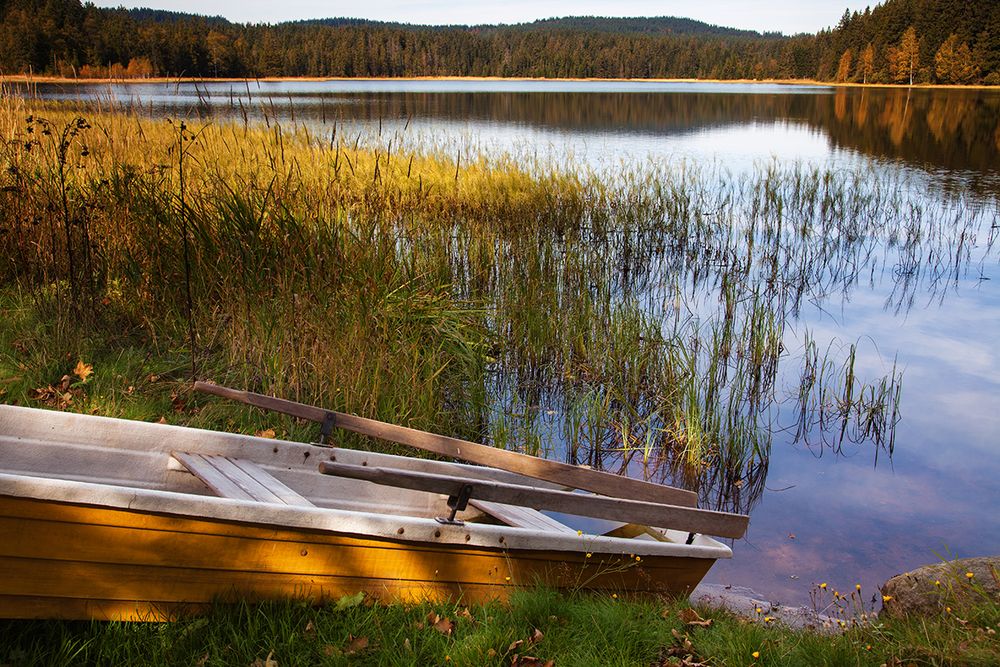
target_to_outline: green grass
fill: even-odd
[[[561,666],[678,664],[684,656],[713,665],[863,665],[900,664],[937,665],[992,665],[1000,658],[1000,642],[997,637],[1000,610],[995,603],[968,609],[970,621],[956,614],[926,619],[879,621],[838,634],[798,630],[707,609],[697,610],[710,626],[687,625],[682,615],[689,605],[681,601],[616,599],[588,594],[562,595],[544,589],[516,593],[508,605],[385,605],[348,597],[340,603],[319,608],[301,603],[269,603],[217,606],[205,616],[167,624],[39,621],[0,621],[0,663],[12,665],[265,665],[268,658],[280,665],[345,664],[408,665],[485,665],[542,664],[549,659]],[[538,663],[527,662],[526,656],[538,658]]]

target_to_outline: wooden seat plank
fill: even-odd
[[[219,496],[233,499],[304,506],[313,506],[310,501],[285,485],[251,461],[239,459],[185,452],[173,452],[174,457]]]
[[[214,492],[221,497],[243,500],[256,500],[253,496],[205,460],[201,455],[182,452],[174,452],[173,457],[181,463],[194,475],[208,486]]]
[[[574,533],[577,532],[568,526],[537,510],[520,506],[482,500],[472,499],[469,504],[511,526],[536,529],[548,532]]]
[[[229,458],[231,462],[253,478],[277,497],[279,501],[289,505],[304,506],[313,506],[313,503],[286,485],[251,461],[245,459]]]

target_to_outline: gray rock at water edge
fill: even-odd
[[[690,595],[690,604],[725,609],[739,616],[761,622],[766,618],[770,618],[777,622],[792,628],[801,629],[806,628],[824,632],[833,632],[838,630],[838,623],[836,619],[805,607],[778,605],[766,600],[761,595],[749,588],[700,583]]]
[[[902,617],[912,615],[939,615],[947,606],[956,607],[986,597],[1000,603],[1000,556],[953,560],[923,567],[891,578],[882,586],[883,602],[883,613],[891,617]],[[965,574],[970,572],[974,575],[970,580]]]

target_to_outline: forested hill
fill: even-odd
[[[691,19],[675,17],[647,17],[625,18],[585,16],[544,19],[511,27],[532,30],[560,30],[625,34],[694,35],[761,37],[759,32],[713,25]]]
[[[511,26],[421,26],[348,19],[333,19],[266,25],[235,24],[220,17],[204,17],[159,10],[102,9],[76,0],[0,0],[0,72],[86,77],[213,76],[240,77],[293,76],[349,77],[476,76],[524,77],[778,79],[802,78],[835,81],[918,83],[984,83],[1000,85],[1000,2],[969,0],[890,0],[866,12],[845,13],[838,25],[814,35],[783,36],[719,27],[672,17],[613,19],[594,17],[567,17]]]

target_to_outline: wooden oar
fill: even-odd
[[[224,387],[199,381],[194,384],[195,390],[238,401],[259,408],[275,411],[320,423],[332,423],[336,427],[469,462],[501,469],[563,485],[570,488],[586,490],[608,496],[694,508],[697,504],[697,495],[690,491],[535,457],[449,437],[325,409],[279,398]]]
[[[368,481],[379,484],[458,497],[464,491],[469,498],[598,518],[740,539],[744,535],[748,522],[747,516],[686,507],[584,494],[497,482],[388,468],[361,466],[327,462],[320,462],[319,469],[321,473]]]

